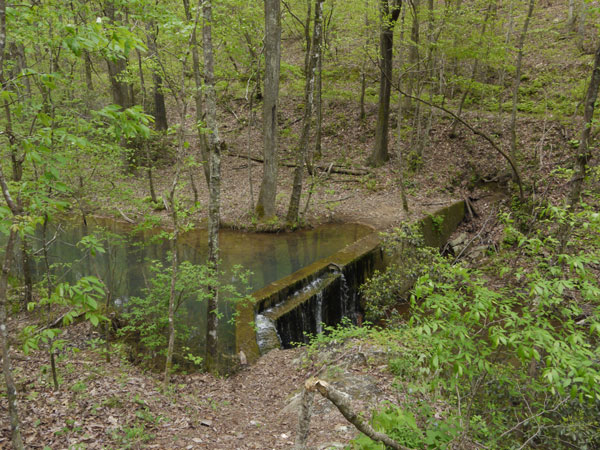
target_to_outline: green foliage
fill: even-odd
[[[107,319],[101,312],[99,305],[99,300],[105,297],[104,286],[98,278],[91,276],[81,277],[75,284],[64,282],[56,286],[51,296],[42,299],[38,302],[33,302],[27,305],[29,310],[47,305],[67,310],[62,317],[62,325],[69,325],[77,318],[82,317],[94,326]],[[21,336],[23,350],[26,354],[32,350],[37,350],[41,344],[51,343],[51,351],[62,348],[64,341],[54,339],[60,334],[61,330],[41,327],[34,325],[30,325],[23,328]]]
[[[521,431],[526,437],[537,432],[537,439],[554,445],[562,438],[578,448],[585,442],[598,442],[599,437],[592,424],[596,422],[594,410],[600,405],[600,366],[598,362],[600,337],[600,287],[596,269],[600,261],[600,214],[586,204],[577,214],[551,204],[535,209],[535,222],[530,221],[527,235],[510,215],[505,216],[505,249],[494,259],[490,273],[456,264],[432,252],[417,248],[410,253],[401,245],[411,234],[401,230],[386,237],[386,243],[402,250],[398,255],[406,255],[408,273],[417,277],[411,292],[411,317],[408,325],[397,328],[408,350],[406,359],[390,358],[389,367],[405,384],[415,380],[426,389],[421,392],[440,393],[447,401],[470,406],[462,411],[461,421],[469,424],[471,436],[502,447],[508,439],[520,439],[513,434],[515,421],[527,424]],[[367,300],[367,311],[393,325],[394,298],[406,282],[398,265],[392,265],[383,273],[379,273],[362,288]],[[490,276],[501,277],[510,288],[499,288],[490,283]],[[562,225],[567,225],[568,234],[561,239],[554,238]],[[451,436],[459,429],[451,426],[442,436]],[[406,424],[406,417],[397,412],[400,423]],[[399,439],[408,439],[400,432]]]
[[[407,303],[409,299],[409,290],[419,276],[428,269],[428,263],[434,256],[435,250],[423,246],[422,238],[417,226],[405,224],[389,233],[382,233],[382,245],[390,261],[389,266],[383,271],[376,271],[370,279],[360,288],[366,302],[365,307],[367,319],[375,323],[384,322],[396,322],[402,318],[399,303]]]
[[[395,406],[390,405],[386,408],[374,414],[372,425],[375,430],[386,433],[390,437],[399,443],[410,448],[419,449],[423,449],[422,435],[421,431],[417,425],[414,415]],[[373,441],[365,435],[361,435],[360,437],[353,441],[353,448],[364,450],[385,450],[385,445]]]
[[[415,416],[412,412],[394,405],[390,404],[374,414],[371,423],[375,430],[386,434],[400,444],[412,449],[446,449],[451,441],[459,435],[461,430],[458,420],[454,417],[442,419],[436,417],[432,410],[426,405],[417,409],[422,423],[420,427]],[[385,445],[373,441],[362,433],[358,438],[352,441],[352,448],[359,450],[385,450]]]
[[[137,353],[136,357],[153,367],[160,367],[166,354],[168,335],[168,311],[172,273],[172,266],[164,266],[160,261],[154,261],[150,269],[153,275],[149,280],[149,287],[145,289],[142,297],[129,297],[123,316],[126,324],[118,333],[133,344]],[[204,303],[212,294],[209,289],[214,286],[218,286],[220,298],[224,301],[235,303],[247,299],[246,295],[240,293],[237,287],[221,282],[223,274],[217,274],[210,266],[193,264],[188,261],[183,261],[178,265],[175,287],[175,320],[176,338],[174,360],[186,361],[195,366],[202,364],[203,358],[190,348],[189,341],[192,336],[202,336],[204,329],[200,323],[193,324],[186,320],[188,313],[187,308],[193,308],[192,303]],[[240,267],[235,267],[229,277],[234,279],[246,290],[248,273]]]

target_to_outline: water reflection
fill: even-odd
[[[98,275],[106,284],[116,307],[126,307],[130,296],[143,296],[143,290],[148,287],[152,274],[150,270],[151,261],[156,260],[166,265],[169,248],[169,242],[157,240],[158,230],[134,233],[131,226],[113,221],[96,219],[85,225],[67,222],[49,227],[47,237],[57,234],[57,238],[49,248],[49,261],[57,281],[73,281],[85,275]],[[249,281],[248,291],[255,291],[308,265],[319,259],[329,256],[372,231],[368,228],[357,224],[336,224],[290,233],[248,233],[225,230],[220,231],[221,265],[224,281],[231,282],[231,268],[235,265],[241,265],[252,272]],[[192,230],[182,235],[177,251],[180,261],[188,261],[194,264],[205,264],[208,254],[206,230]],[[195,329],[193,345],[202,353],[206,316],[206,303],[190,300],[185,300],[185,321]],[[219,307],[224,319],[220,321],[220,350],[222,354],[231,354],[234,350],[234,328],[229,322],[235,307],[226,301],[221,301]],[[91,256],[77,244],[85,235],[96,234],[105,251]],[[30,237],[35,251],[41,248],[41,229],[38,235]],[[44,263],[40,259],[41,251],[35,263],[37,275],[43,273]]]

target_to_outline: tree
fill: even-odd
[[[571,180],[570,205],[574,205],[579,201],[587,171],[588,163],[592,156],[590,146],[590,140],[594,111],[600,85],[600,43],[596,49],[591,78],[585,99],[584,106],[584,120],[576,156],[575,172]]]
[[[111,91],[114,103],[120,106],[124,109],[131,107],[135,104],[132,87],[124,78],[128,62],[127,53],[119,52],[107,54],[106,61],[111,87]],[[105,3],[105,13],[112,24],[119,25],[123,12],[114,4],[114,0],[110,0]]]
[[[153,94],[152,113],[155,119],[154,122],[156,131],[166,131],[168,127],[167,115],[163,90],[163,80],[157,67],[154,67],[152,71],[153,87]],[[157,40],[157,28],[152,21],[149,21],[148,26],[147,45],[150,56],[153,60],[156,60],[158,52],[156,40]],[[155,61],[153,65],[157,65]]]
[[[20,450],[24,448],[21,436],[15,385],[12,373],[11,359],[7,323],[7,303],[8,279],[14,242],[16,238],[16,232],[12,223],[11,224],[0,275],[0,343],[2,347],[3,359],[2,366],[6,388],[13,446],[14,450]],[[7,35],[6,28],[6,5],[5,0],[0,0],[0,80],[4,81],[4,70]],[[12,198],[0,164],[0,185],[4,199],[14,217],[20,215],[20,209]]]
[[[510,128],[511,134],[511,150],[510,154],[512,159],[516,161],[517,153],[516,119],[519,90],[521,80],[522,61],[523,55],[523,49],[530,21],[533,11],[535,3],[535,0],[530,0],[527,15],[518,41],[517,48],[516,73],[513,88],[513,99]]]
[[[209,249],[208,264],[216,275],[219,271],[219,238],[220,216],[220,195],[221,167],[220,155],[222,143],[220,139],[216,113],[217,115],[214,81],[214,53],[212,39],[212,0],[204,0],[203,5],[203,20],[204,81],[206,94],[206,120],[208,136],[208,146],[210,158],[209,207],[208,243]],[[218,343],[218,337],[217,333],[219,314],[218,310],[219,298],[219,287],[217,282],[209,288],[211,294],[208,300],[207,308],[206,353],[206,367],[211,371],[217,371]]]
[[[305,102],[302,128],[302,132],[296,156],[296,166],[294,172],[294,176],[293,187],[287,217],[288,223],[293,224],[297,222],[301,196],[304,170],[308,151],[311,124],[314,101],[315,84],[322,54],[321,44],[322,40],[323,0],[315,0],[315,12],[313,36],[310,53],[306,74],[305,87],[305,94],[304,98]]]
[[[207,186],[210,182],[209,159],[206,135],[203,130],[204,114],[204,108],[202,96],[202,76],[200,68],[200,61],[197,40],[197,21],[198,17],[193,21],[189,3],[189,0],[183,0],[186,21],[189,25],[193,23],[193,28],[190,40],[194,78],[194,97],[196,109],[196,128],[198,136],[200,155]],[[199,14],[199,10],[196,12]]]
[[[265,0],[265,65],[263,111],[263,133],[264,145],[263,149],[264,157],[263,176],[258,201],[256,207],[256,212],[259,218],[272,218],[276,213],[276,200],[278,153],[278,105],[281,51],[281,31],[280,0]]]
[[[11,225],[8,240],[5,249],[4,259],[0,276],[0,343],[3,355],[2,366],[7,393],[8,406],[13,446],[14,450],[20,450],[24,449],[21,435],[17,401],[16,387],[12,373],[12,366],[10,353],[9,338],[7,323],[7,308],[8,280],[10,269],[14,243],[16,239],[16,232],[12,223]],[[4,0],[0,0],[0,51],[4,54],[2,50],[5,42],[5,4]],[[4,197],[8,205],[12,205],[16,208],[8,190],[1,167],[0,168],[0,180]],[[18,214],[18,208],[12,212]]]
[[[381,0],[380,7],[381,16],[380,47],[380,79],[378,109],[377,121],[375,137],[375,144],[368,161],[371,166],[381,166],[389,159],[388,148],[388,131],[390,108],[390,100],[392,80],[393,58],[393,42],[394,28],[400,14],[402,4],[402,0]]]

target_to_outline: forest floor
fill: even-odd
[[[392,375],[385,370],[385,363],[376,349],[360,349],[342,346],[328,356],[336,363],[325,366],[310,364],[303,349],[273,350],[254,364],[229,377],[218,377],[208,374],[175,375],[168,389],[164,387],[156,374],[147,373],[115,354],[110,362],[106,362],[101,350],[89,345],[97,335],[89,325],[82,324],[68,329],[63,337],[85,349],[75,354],[67,350],[58,363],[60,390],[53,390],[47,355],[41,352],[26,356],[18,352],[14,355],[15,374],[20,394],[20,413],[26,448],[75,449],[149,448],[170,449],[284,449],[292,447],[297,430],[298,396],[305,379],[318,373],[321,378],[329,379],[350,394],[358,408],[365,410],[371,405],[386,400],[393,400]],[[316,398],[308,443],[315,448],[339,448],[357,434],[334,407],[322,398]],[[10,448],[8,420],[3,420],[0,430],[0,448]]]

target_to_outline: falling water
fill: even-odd
[[[323,292],[319,291],[316,296],[316,328],[317,334],[319,334],[323,332],[322,314],[323,304]]]
[[[255,321],[258,346],[262,354],[267,352],[272,349],[281,347],[281,340],[279,336],[274,322],[270,319],[261,314],[258,314]]]
[[[349,294],[349,288],[345,277],[343,273],[344,272],[340,272],[340,305],[341,317],[347,317],[349,312],[349,306],[351,310],[354,306],[349,304],[350,295]]]

